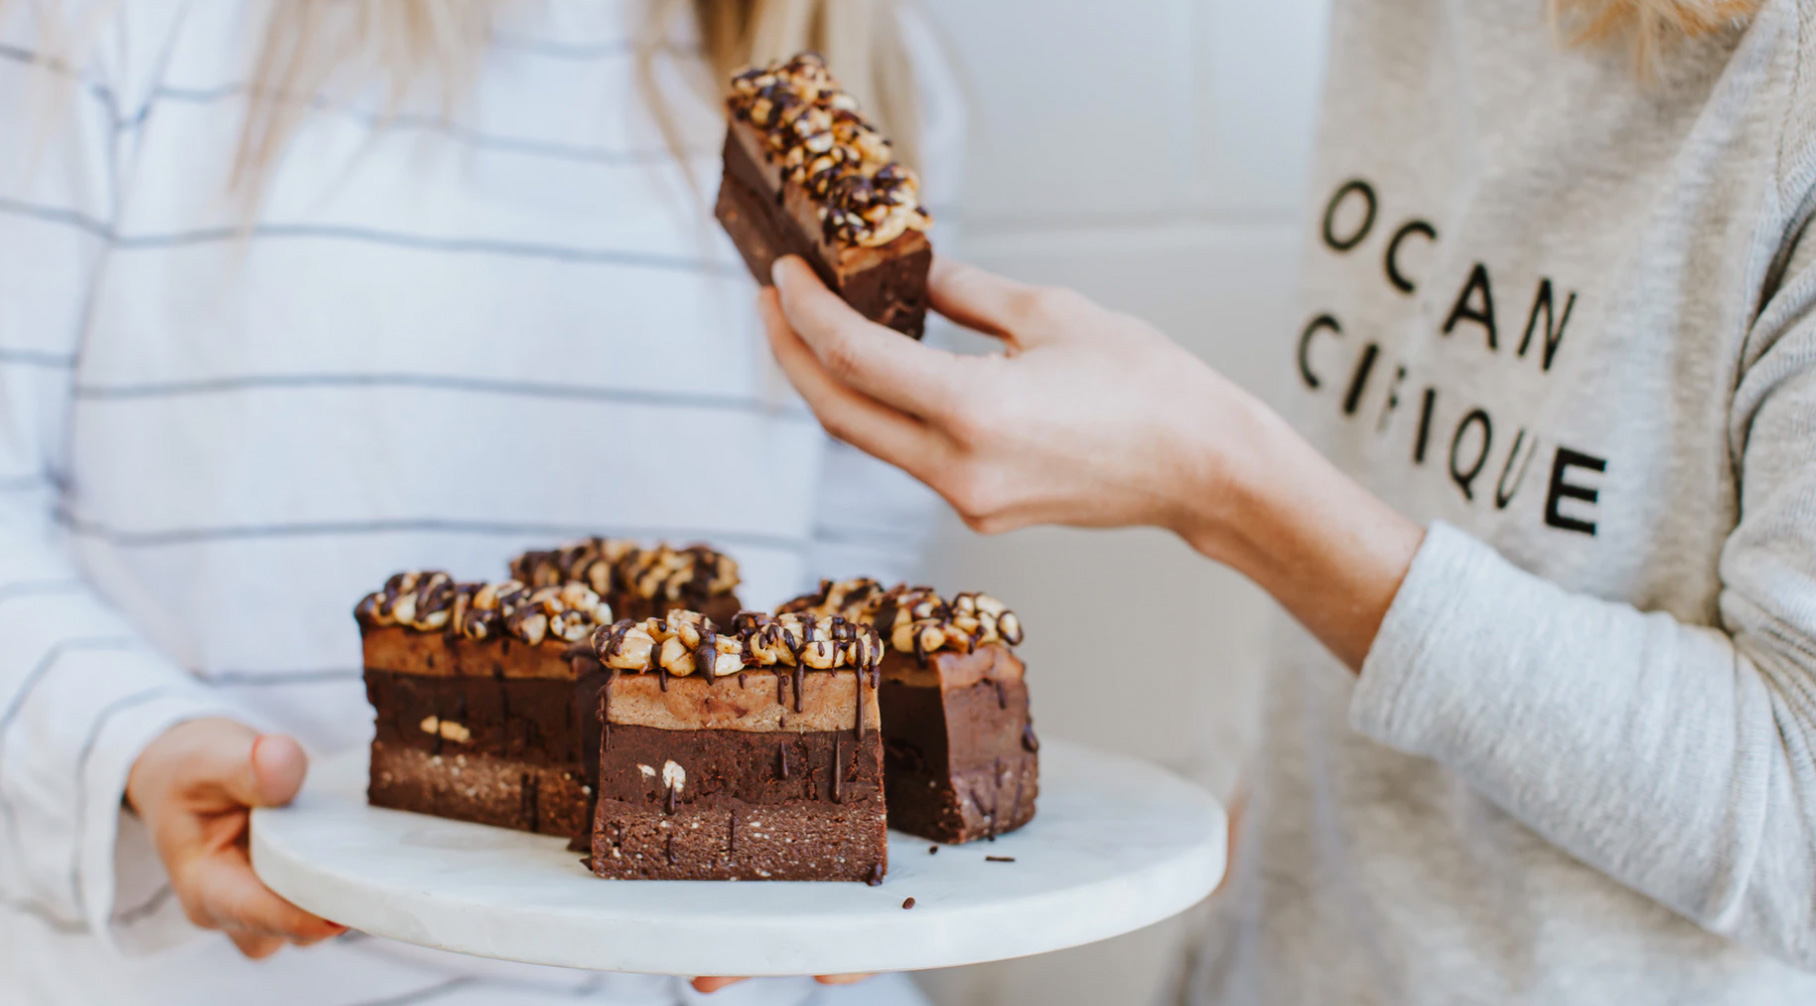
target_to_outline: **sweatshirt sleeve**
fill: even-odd
[[[26,913],[61,931],[114,935],[116,856],[126,776],[139,751],[178,720],[228,712],[196,679],[155,652],[88,582],[54,520],[66,481],[61,455],[88,291],[109,253],[124,89],[116,73],[130,64],[120,23],[85,25],[78,5],[56,5],[77,20],[60,27],[90,58],[45,66],[35,46],[43,36],[32,4],[0,21],[0,130],[10,148],[36,156],[7,158],[0,170],[0,909]],[[140,869],[157,870],[157,861],[140,850]]]
[[[1443,523],[1432,524],[1361,671],[1349,712],[1353,727],[1389,746],[1442,762],[1490,799],[1576,857],[1709,929],[1804,968],[1816,969],[1816,618],[1816,321],[1816,269],[1805,268],[1768,304],[1748,341],[1730,420],[1729,441],[1741,478],[1740,519],[1722,548],[1718,625],[1705,626],[1574,593],[1516,567],[1481,542]]]

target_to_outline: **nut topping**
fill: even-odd
[[[552,550],[525,552],[510,563],[512,576],[536,588],[580,582],[602,596],[630,594],[645,599],[700,601],[732,592],[739,582],[737,562],[701,544],[678,550],[665,544],[646,549],[629,540],[596,538],[578,540]]]
[[[887,244],[909,230],[927,230],[932,217],[920,206],[915,174],[895,160],[889,143],[858,113],[855,99],[839,87],[817,54],[805,53],[735,75],[727,101],[731,116],[757,127],[786,170],[788,180],[805,188],[818,202],[824,239],[871,248]]]
[[[570,583],[531,590],[515,580],[492,583],[457,583],[443,571],[400,573],[389,579],[383,590],[365,597],[355,609],[356,618],[366,627],[402,626],[419,631],[444,631],[477,640],[509,635],[535,645],[549,638],[574,643],[586,638],[597,626],[611,623],[611,607],[583,583]]]
[[[1019,645],[1024,635],[1018,617],[998,599],[978,592],[959,593],[948,603],[928,587],[899,585],[886,591],[873,579],[861,578],[843,581],[822,581],[819,592],[787,601],[778,611],[798,614],[833,615],[879,629],[893,648],[920,656],[942,650],[970,652],[985,644]]]
[[[621,671],[652,672],[659,668],[674,676],[698,673],[705,662],[717,678],[754,668],[782,666],[822,670],[846,668],[872,669],[880,662],[884,648],[874,629],[836,616],[814,617],[791,613],[775,616],[751,612],[739,613],[731,632],[721,632],[711,620],[696,612],[679,611],[637,622],[625,619],[593,633],[592,644],[598,659],[607,666]]]

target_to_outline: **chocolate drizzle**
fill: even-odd
[[[842,748],[842,736],[835,736],[832,755],[832,798],[835,803],[843,803],[844,762]]]
[[[839,88],[816,53],[806,53],[735,75],[726,104],[732,116],[759,129],[768,149],[765,156],[780,159],[787,179],[803,188],[817,203],[823,240],[872,247],[885,245],[908,230],[924,230],[932,220],[919,203],[918,183],[912,171],[895,161],[889,143],[858,114],[856,100]]]
[[[597,703],[597,714],[601,731],[601,746],[603,750],[609,750],[611,742],[611,729],[609,704],[611,691],[616,677],[616,671],[607,668],[607,676],[599,691]]]
[[[703,544],[678,549],[664,543],[646,548],[631,540],[593,537],[570,542],[556,549],[528,551],[512,560],[510,567],[513,578],[534,588],[578,582],[605,596],[682,603],[689,607],[699,607],[705,601],[730,594],[740,582],[737,563]]]
[[[715,669],[717,653],[716,647],[717,635],[711,628],[705,628],[700,633],[700,642],[694,653],[695,670],[696,674],[703,675],[708,685],[716,684],[717,675]]]
[[[478,640],[509,636],[536,645],[549,638],[574,643],[586,638],[611,618],[610,608],[596,592],[579,582],[529,588],[515,579],[494,583],[457,583],[445,571],[401,572],[390,577],[381,590],[368,595],[355,607],[355,616],[364,630],[397,625],[422,632],[442,631],[454,636]]]
[[[790,771],[788,755],[788,741],[784,739],[778,742],[778,778],[785,780],[790,777]]]
[[[1034,731],[1030,720],[1024,723],[1021,741],[1022,747],[1030,753],[1038,753],[1040,746],[1039,741]]]

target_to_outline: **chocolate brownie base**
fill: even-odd
[[[620,879],[880,881],[886,870],[885,809],[880,799],[845,805],[749,805],[731,799],[713,806],[679,809],[675,814],[607,801],[599,802],[599,824],[593,835],[594,872],[602,877]]]
[[[800,733],[784,730],[675,730],[611,724],[604,742],[593,834],[593,870],[601,876],[640,879],[880,880],[886,869],[887,850],[881,736],[872,728],[859,740],[851,729]]]
[[[1038,745],[1029,720],[1027,691],[1020,661],[1001,646],[986,646],[971,654],[934,653],[923,668],[915,665],[911,656],[894,652],[885,659],[879,696],[884,734],[886,791],[890,828],[945,843],[962,843],[1018,829],[1033,817],[1038,793]]]
[[[864,317],[918,339],[923,334],[927,302],[926,283],[933,253],[923,231],[910,230],[881,247],[835,247],[820,237],[815,205],[803,187],[783,180],[779,165],[758,163],[760,157],[772,162],[774,157],[751,125],[735,121],[729,128],[723,152],[724,174],[715,212],[758,282],[767,285],[774,260],[790,253],[802,256],[826,284]]]
[[[572,836],[586,832],[591,801],[580,773],[576,769],[478,754],[454,753],[437,754],[418,748],[379,740],[372,743],[368,798],[372,805],[551,835]]]
[[[377,716],[369,790],[373,804],[550,834],[578,837],[590,828],[593,778],[599,729],[593,711],[605,676],[601,670],[568,677],[480,677],[399,673],[370,669],[365,672],[367,696]],[[380,751],[401,774],[391,780],[382,780]],[[477,644],[468,643],[465,655],[480,653]],[[404,752],[420,755],[404,761]]]

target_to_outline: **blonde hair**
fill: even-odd
[[[270,167],[310,110],[310,103],[331,86],[360,86],[376,78],[384,82],[392,109],[426,87],[447,118],[475,77],[505,0],[277,0],[251,78],[253,97],[233,160],[232,187],[255,203]],[[691,16],[712,78],[691,80],[698,93],[717,105],[728,77],[746,65],[812,49],[824,55],[844,85],[891,134],[902,157],[913,164],[920,122],[912,69],[896,28],[896,0],[654,0],[636,45],[639,76],[667,145],[680,157],[683,145],[656,73],[656,62],[669,54],[677,19]]]
[[[1755,14],[1764,0],[1549,0],[1553,27],[1569,45],[1623,39],[1630,47],[1635,69],[1643,76],[1650,76],[1668,47],[1676,40],[1706,36],[1740,23]]]

